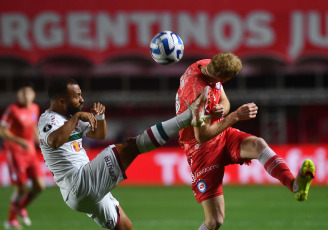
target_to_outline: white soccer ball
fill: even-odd
[[[150,52],[153,59],[158,63],[162,65],[170,65],[174,64],[178,62],[182,59],[184,51],[184,47],[182,39],[176,34],[174,32],[168,31],[163,31],[154,36],[150,44]]]

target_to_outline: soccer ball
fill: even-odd
[[[150,52],[153,59],[158,63],[162,65],[170,65],[174,64],[178,62],[182,59],[184,50],[184,47],[182,39],[176,34],[170,31],[163,31],[154,36],[150,44]]]

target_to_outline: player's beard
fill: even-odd
[[[67,111],[70,116],[72,116],[78,112],[82,111],[83,105],[83,103],[81,103],[77,106],[73,106],[75,105],[69,104],[67,107]]]

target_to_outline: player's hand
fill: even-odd
[[[94,131],[97,127],[97,120],[93,114],[92,113],[84,112],[79,112],[78,116],[79,120],[81,120],[85,122],[89,122],[91,126],[91,130]]]
[[[95,115],[101,115],[105,113],[105,106],[103,105],[99,102],[95,103],[93,103],[93,105],[91,109],[91,113]]]
[[[224,108],[222,104],[219,104],[215,105],[215,106],[212,111],[215,118],[219,118],[223,117],[224,112]]]
[[[257,114],[258,110],[258,108],[255,103],[249,103],[241,106],[236,110],[236,114],[240,121],[241,120],[246,120],[255,118]]]
[[[30,147],[30,146],[29,142],[23,139],[20,139],[18,143],[24,150],[28,150]]]

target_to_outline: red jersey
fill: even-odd
[[[22,138],[26,140],[31,143],[31,150],[35,150],[34,141],[34,128],[37,124],[39,115],[39,108],[37,104],[33,103],[27,108],[25,107],[21,107],[18,103],[14,103],[7,107],[7,108],[1,119],[1,125],[6,126],[14,135]],[[7,148],[22,149],[19,145],[8,140],[5,140],[5,147]]]
[[[203,90],[206,86],[210,86],[210,97],[209,104],[206,105],[206,116],[211,116],[211,112],[214,108],[215,105],[219,103],[221,94],[221,87],[222,87],[220,82],[215,84],[207,82],[204,77],[200,69],[201,67],[210,63],[211,59],[205,59],[196,62],[187,68],[187,69],[180,79],[180,85],[177,93],[176,100],[176,110],[177,114],[181,114],[183,112],[188,108],[187,103],[191,104],[195,101],[197,97]],[[179,143],[183,147],[188,158],[194,154],[196,149],[200,151],[201,147],[195,138],[194,131],[193,127],[191,126],[184,129],[179,132],[180,136]],[[208,147],[211,143],[215,143],[219,139],[221,135],[218,136],[205,143]],[[216,118],[212,117],[212,124],[222,120],[222,118]]]
[[[199,143],[195,138],[194,131],[194,127],[188,127],[180,131],[180,136],[179,143],[183,148],[190,166],[192,175],[192,188],[195,197],[200,204],[203,201],[223,194],[223,178],[225,165],[249,163],[251,162],[241,158],[240,153],[240,143],[246,138],[253,135],[242,132],[234,128],[229,127],[212,139],[204,143]],[[210,63],[211,59],[205,59],[192,64],[183,75],[180,80],[180,86],[176,98],[176,107],[177,115],[188,109],[187,104],[192,104],[203,90],[206,86],[210,86],[209,98],[205,107],[205,116],[211,116],[214,106],[219,103],[222,89],[221,83],[213,83],[207,82],[205,77],[201,72],[201,67]],[[221,121],[223,118],[216,118],[212,116],[211,124]]]

